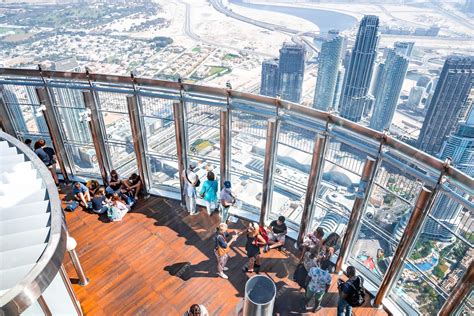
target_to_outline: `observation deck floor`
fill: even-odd
[[[217,213],[209,218],[203,208],[198,216],[190,216],[181,209],[177,201],[152,196],[148,200],[140,199],[131,212],[126,215],[123,221],[107,223],[100,220],[98,215],[85,212],[80,206],[75,212],[65,214],[70,233],[78,242],[77,251],[85,272],[91,282],[83,288],[77,284],[76,273],[67,254],[64,262],[85,315],[182,315],[191,304],[196,303],[205,305],[211,315],[236,315],[244,294],[245,283],[252,274],[246,274],[240,270],[247,261],[244,248],[245,237],[240,237],[230,252],[228,281],[216,276],[216,260],[213,250],[213,235],[219,220]],[[261,274],[269,276],[276,284],[278,292],[274,310],[276,315],[335,315],[338,297],[336,284],[337,276],[333,275],[333,284],[321,303],[323,308],[315,314],[303,313],[303,302],[304,292],[299,292],[297,284],[290,279],[296,265],[296,257],[287,251],[273,250],[263,255]],[[363,316],[387,315],[386,311],[364,306],[353,310],[354,315]],[[240,229],[244,224],[240,221],[229,226],[234,229]],[[60,196],[65,200],[65,193]],[[370,302],[368,296],[366,302]]]

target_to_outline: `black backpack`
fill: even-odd
[[[350,291],[347,296],[346,300],[349,304],[350,306],[355,307],[361,306],[364,304],[365,300],[365,291],[363,287],[363,281],[362,277],[358,276],[356,277],[358,278],[353,281],[347,281],[348,286],[349,284]]]

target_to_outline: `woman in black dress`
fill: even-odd
[[[259,231],[259,227],[257,223],[250,223],[250,224],[247,230],[247,238],[246,247],[247,255],[249,259],[248,266],[243,269],[246,272],[254,272],[254,266],[255,268],[255,272],[259,273],[260,265],[260,247],[264,246],[266,243],[265,239],[260,235]]]

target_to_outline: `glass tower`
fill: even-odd
[[[377,130],[382,131],[387,128],[389,128],[395,112],[400,93],[407,70],[409,59],[404,55],[398,53],[396,49],[389,49],[383,72],[380,79],[380,86],[375,97],[374,111],[370,123],[370,127]]]
[[[461,57],[455,56],[448,58],[445,62],[428,109],[420,134],[417,144],[418,148],[430,154],[436,155],[439,152],[446,137],[455,130],[459,121],[464,120],[469,109],[470,105],[466,102],[474,81],[474,57]]]
[[[280,49],[279,68],[279,84],[281,99],[299,103],[301,98],[304,73],[305,59],[305,47],[301,44],[284,43],[283,47]]]
[[[314,108],[326,111],[332,106],[336,94],[340,61],[341,59],[344,38],[339,35],[339,31],[335,30],[330,30],[328,33],[328,39],[322,44],[319,56],[319,65],[313,105]]]
[[[18,131],[25,133],[28,131],[27,124],[23,115],[21,106],[15,93],[7,89],[0,85],[0,91],[2,91],[7,105],[9,109],[15,125]]]
[[[471,111],[470,116],[466,122],[460,123],[455,133],[450,136],[444,144],[441,153],[440,158],[444,160],[449,157],[452,159],[452,164],[459,170],[472,177],[474,176],[474,111]],[[445,225],[449,230],[430,218],[428,219],[423,231],[423,236],[430,239],[443,242],[449,242],[453,240],[454,236],[450,231],[455,231],[461,219],[460,212],[462,209],[462,205],[443,194],[435,204],[432,215],[435,219]],[[456,192],[458,193],[462,195],[462,192]]]
[[[339,108],[341,117],[357,122],[361,120],[372,75],[373,68],[377,53],[376,51],[379,37],[378,31],[379,25],[379,17],[372,15],[366,15],[361,21],[356,39],[351,56],[349,66],[346,72]]]
[[[267,59],[262,62],[261,82],[260,89],[260,94],[262,95],[274,97],[278,94],[279,90],[278,82],[279,78],[278,61],[277,57],[272,59]]]

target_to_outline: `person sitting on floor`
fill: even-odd
[[[107,209],[107,214],[110,220],[115,221],[121,221],[125,215],[129,210],[129,208],[121,199],[119,195],[120,194],[115,193],[112,195],[112,199],[111,206]]]
[[[325,233],[323,228],[322,227],[318,227],[315,231],[308,234],[308,235],[304,237],[301,249],[301,254],[299,260],[300,264],[306,252],[317,245],[321,245]]]
[[[273,220],[267,228],[269,240],[267,245],[265,247],[264,251],[266,252],[270,250],[271,249],[281,247],[285,245],[285,239],[287,232],[287,227],[285,223],[285,217],[283,216],[279,216],[277,220]]]
[[[108,204],[109,200],[106,198],[105,194],[105,190],[102,186],[96,190],[96,191],[92,199],[92,210],[96,213],[100,214],[105,213],[108,209]]]
[[[88,188],[91,195],[94,196],[94,195],[99,187],[99,182],[96,180],[88,180],[85,185],[86,185],[87,189]]]
[[[89,208],[89,202],[91,201],[91,197],[89,191],[89,189],[83,184],[79,182],[75,182],[73,186],[72,191],[73,194],[75,199],[80,202],[83,207],[88,208]]]
[[[143,186],[141,178],[138,174],[134,173],[132,173],[128,180],[124,181],[123,182],[124,187],[125,185],[126,190],[132,194],[134,201],[138,200],[138,194],[140,193]]]
[[[106,188],[106,193],[110,195],[112,195],[115,193],[120,193],[120,190],[122,186],[122,180],[121,180],[119,175],[116,170],[112,170],[110,174],[110,179],[109,177],[108,185]]]

